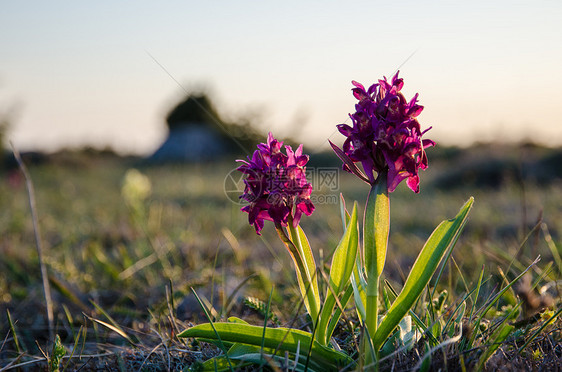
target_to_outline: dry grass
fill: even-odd
[[[55,308],[55,328],[67,350],[66,355],[74,353],[67,370],[179,370],[197,360],[209,359],[219,351],[213,346],[178,339],[175,335],[186,327],[206,320],[190,291],[192,287],[207,301],[217,319],[233,314],[256,324],[263,322],[262,314],[243,303],[250,296],[266,301],[273,287],[273,309],[281,324],[293,323],[298,329],[307,327],[307,319],[295,311],[299,299],[289,258],[272,229],[264,229],[263,238],[259,239],[247,224],[246,216],[224,194],[224,178],[236,165],[231,161],[209,164],[142,167],[132,159],[119,159],[108,155],[77,153],[55,156],[45,163],[29,166],[37,194],[37,209]],[[478,164],[479,158],[458,158],[443,151],[422,178],[422,193],[416,196],[403,186],[392,196],[392,224],[386,278],[398,289],[424,240],[442,219],[452,216],[471,194],[476,201],[469,223],[454,253],[455,263],[448,266],[440,286],[449,290],[450,307],[476,282],[482,266],[491,280],[482,287],[481,302],[504,281],[497,267],[511,280],[539,254],[544,259],[532,272],[533,281],[553,262],[552,270],[538,283],[538,287],[561,277],[552,254],[552,246],[542,229],[536,229],[522,246],[523,239],[539,221],[546,225],[555,246],[562,247],[562,195],[560,178],[540,183],[538,176],[519,179],[508,176],[498,185],[479,188],[468,182],[445,189],[438,184],[459,167],[445,160]],[[40,348],[48,355],[53,340],[49,340],[43,293],[25,186],[19,172],[6,170],[0,186],[0,271],[0,371],[24,363],[20,369],[47,368]],[[530,331],[525,327],[520,339],[507,339],[486,364],[486,370],[558,370],[562,356],[559,320],[519,354],[516,348]],[[318,204],[315,214],[301,223],[308,233],[320,267],[336,245],[342,230],[338,205]],[[152,193],[139,210],[134,210],[123,201],[121,190],[124,174],[132,167],[138,167],[151,181]],[[433,369],[459,370],[463,362],[470,371],[484,344],[472,350],[449,349],[435,353],[430,360]],[[348,201],[365,199],[366,186],[340,172],[339,189]],[[388,370],[407,370],[417,364],[426,347],[421,344],[416,349],[388,361]],[[353,348],[348,328],[343,326],[338,337],[352,353]],[[497,313],[512,300],[507,296],[498,303]],[[519,320],[531,318],[531,308],[520,314]],[[538,161],[552,154],[534,155]],[[552,299],[560,306],[560,297]],[[417,309],[423,313],[423,303]]]

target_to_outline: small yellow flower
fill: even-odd
[[[151,194],[152,189],[150,179],[136,169],[129,169],[125,174],[122,188],[121,193],[128,205],[135,206],[147,199]]]

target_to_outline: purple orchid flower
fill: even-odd
[[[433,141],[421,138],[431,127],[421,132],[419,123],[416,118],[423,110],[423,106],[417,104],[418,93],[408,102],[400,91],[404,84],[403,79],[398,78],[398,71],[389,83],[385,77],[377,83],[372,85],[367,89],[361,84],[353,80],[352,92],[358,102],[355,106],[356,112],[350,115],[353,126],[342,124],[337,126],[340,133],[347,137],[341,149],[330,142],[332,147],[340,159],[344,162],[343,169],[356,175],[370,184],[374,184],[376,180],[375,173],[388,172],[387,183],[388,191],[392,192],[405,178],[409,188],[414,192],[419,193],[419,169],[425,170],[428,164],[425,148],[436,145]],[[361,163],[363,171],[359,169],[355,163]]]
[[[237,160],[242,163],[237,169],[246,175],[244,193],[239,197],[249,203],[240,210],[249,213],[249,223],[254,226],[257,234],[261,236],[260,232],[264,225],[264,220],[272,221],[277,225],[286,226],[290,222],[295,228],[299,223],[303,213],[308,216],[314,211],[314,206],[310,199],[312,186],[306,179],[306,164],[309,159],[308,155],[302,154],[303,147],[301,143],[295,152],[290,146],[285,146],[286,154],[281,151],[283,142],[276,140],[270,132],[266,143],[261,143],[248,161]]]

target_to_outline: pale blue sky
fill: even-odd
[[[328,138],[340,141],[334,126],[346,120],[354,105],[350,81],[356,80],[368,85],[384,75],[389,77],[400,65],[407,98],[418,92],[425,109],[419,118],[423,128],[434,126],[427,136],[445,144],[466,144],[474,140],[513,140],[527,138],[552,145],[562,145],[559,93],[562,82],[562,1],[432,2],[411,1],[389,2],[249,1],[227,2],[176,1],[96,2],[29,1],[5,2],[0,17],[0,111],[14,105],[17,109],[10,137],[19,148],[55,149],[59,146],[110,145],[126,152],[147,153],[156,148],[165,136],[164,115],[184,93],[153,59],[151,55],[188,90],[203,83],[211,86],[220,113],[236,115],[244,110],[265,109],[262,125],[281,138],[298,129],[298,138],[314,150]]]

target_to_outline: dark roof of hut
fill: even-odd
[[[165,119],[169,128],[173,128],[177,126],[181,126],[197,124],[209,124],[213,127],[221,126],[222,122],[217,112],[212,105],[208,97],[203,94],[188,95],[185,99],[172,109]]]

